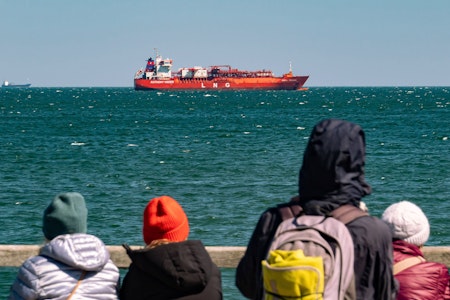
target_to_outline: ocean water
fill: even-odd
[[[365,131],[367,144],[366,177],[374,192],[364,199],[372,214],[378,216],[391,203],[405,199],[419,204],[430,219],[431,235],[427,245],[450,245],[450,227],[448,221],[450,206],[450,87],[322,87],[301,91],[138,92],[130,88],[50,88],[0,89],[0,188],[0,240],[2,244],[41,244],[43,240],[41,229],[42,212],[54,196],[60,192],[77,191],[85,196],[89,210],[88,231],[100,237],[106,244],[117,245],[125,243],[142,246],[141,227],[142,210],[151,198],[165,194],[173,196],[185,209],[191,224],[190,239],[200,239],[208,246],[245,246],[260,214],[267,207],[287,200],[297,192],[297,180],[303,152],[312,127],[323,118],[341,118],[360,124]],[[222,269],[224,299],[242,299],[234,284],[234,269]],[[6,295],[18,268],[0,268],[0,296]]]

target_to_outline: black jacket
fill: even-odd
[[[195,300],[207,299],[216,300],[222,299],[221,277],[220,270],[212,261],[201,241],[192,240],[181,242],[161,245],[151,249],[131,250],[126,250],[132,262],[127,273],[124,278],[120,293],[120,299],[124,300],[129,299],[136,300],[143,299],[147,300],[152,299],[172,299]]]
[[[305,214],[316,215],[330,215],[333,210],[343,205],[348,204],[359,207],[361,198],[371,193],[370,186],[364,181],[365,139],[364,133],[360,126],[346,121],[329,119],[318,123],[313,130],[303,157],[303,162],[299,176],[299,196],[286,205],[295,206],[300,206]],[[395,299],[396,287],[392,271],[393,253],[391,241],[391,233],[386,224],[377,218],[369,216],[363,216],[347,224],[354,243],[355,253],[355,262],[354,266],[357,296],[358,299],[380,299],[384,300]],[[281,219],[276,208],[270,208],[261,215],[249,242],[247,249],[236,270],[236,285],[243,295],[251,299],[261,299],[262,292],[261,261],[266,258],[269,244]]]

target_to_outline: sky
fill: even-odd
[[[173,69],[196,66],[227,65],[246,70],[272,70],[277,76],[287,72],[291,63],[294,75],[310,75],[307,86],[450,86],[450,0],[375,0],[228,0],[224,1],[206,0],[177,1],[129,0],[0,0],[0,80],[16,83],[30,83],[35,87],[132,87],[135,72],[144,66],[148,57],[154,57],[156,48],[163,58],[173,58]]]

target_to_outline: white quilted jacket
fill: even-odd
[[[58,236],[44,246],[38,256],[30,257],[20,268],[16,279],[11,288],[9,299],[67,299],[75,287],[83,271],[87,271],[84,277],[73,296],[71,300],[82,299],[118,299],[119,282],[120,278],[118,268],[111,262],[109,253],[102,241],[93,235],[85,234],[68,234]]]

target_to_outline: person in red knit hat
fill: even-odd
[[[214,264],[201,241],[197,240],[187,240],[190,228],[188,219],[183,209],[177,201],[169,196],[160,196],[149,201],[144,211],[143,218],[143,237],[146,247],[142,249],[132,250],[127,244],[123,245],[131,261],[128,271],[124,278],[120,293],[120,299],[182,299],[187,300],[214,299],[222,299],[221,276],[219,268]]]

